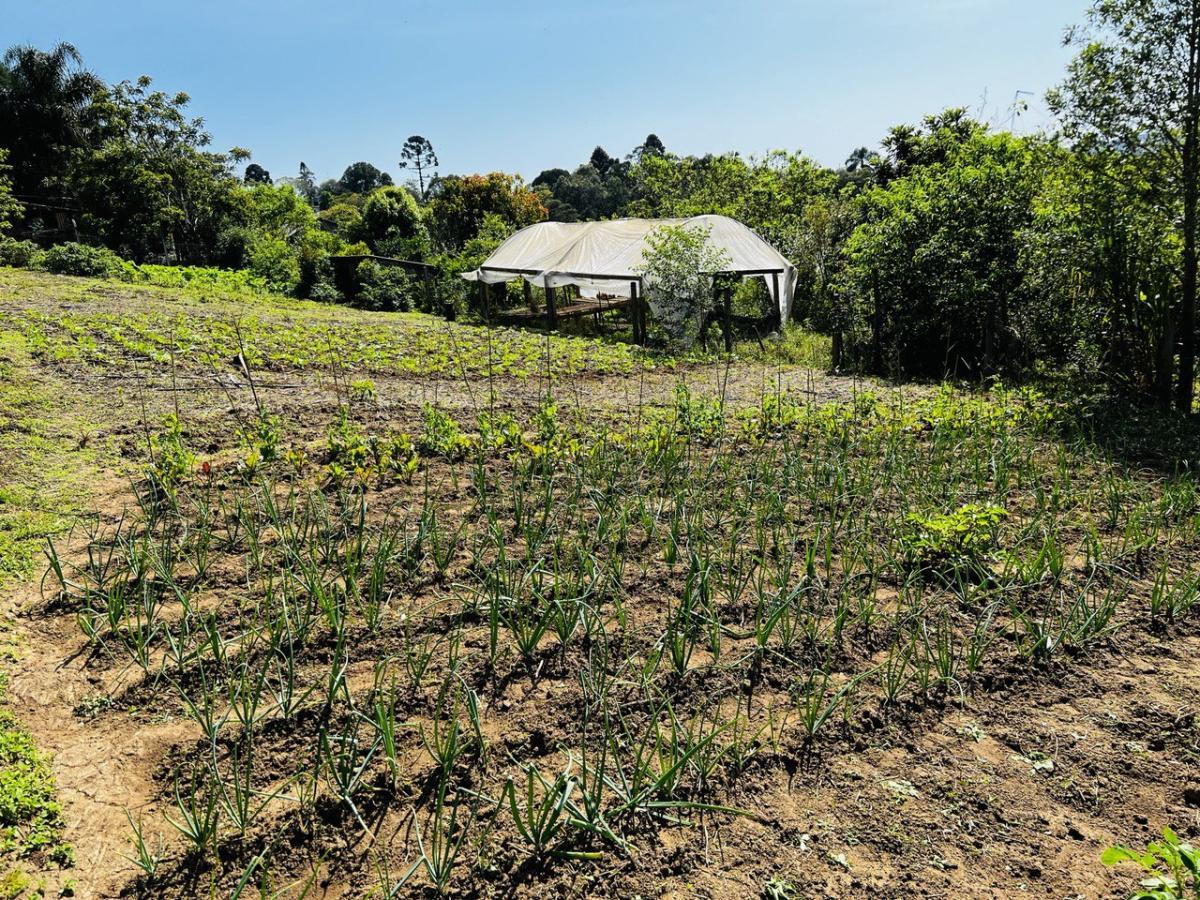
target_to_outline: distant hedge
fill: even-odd
[[[182,289],[205,289],[227,293],[269,294],[271,290],[266,279],[244,270],[231,270],[202,266],[176,266],[132,263],[124,260],[106,248],[65,241],[44,250],[32,242],[0,237],[0,265],[43,270],[57,274],[109,278],[135,283]]]

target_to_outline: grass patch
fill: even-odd
[[[82,480],[94,457],[91,451],[81,446],[81,436],[88,428],[66,405],[69,394],[58,385],[39,380],[32,371],[32,359],[22,334],[0,329],[0,581],[30,576],[48,538],[66,531],[87,499]]]
[[[831,342],[829,337],[805,329],[799,325],[789,322],[784,327],[777,338],[763,341],[743,341],[737,345],[737,352],[740,357],[773,364],[795,365],[822,371],[828,370],[832,365]]]

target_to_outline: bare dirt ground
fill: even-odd
[[[702,827],[669,827],[646,837],[643,853],[605,863],[565,862],[546,880],[529,877],[500,852],[495,873],[472,893],[521,896],[1082,898],[1127,896],[1133,879],[1099,865],[1101,850],[1115,842],[1142,846],[1168,824],[1185,836],[1200,834],[1200,729],[1200,634],[1189,624],[1154,633],[1135,622],[1081,658],[1037,672],[1005,667],[977,689],[882,718],[859,717],[802,765],[788,752],[762,754],[726,788],[729,803],[756,811],[756,818],[715,816]],[[43,871],[51,887],[71,880],[80,897],[152,896],[131,861],[127,810],[170,844],[168,763],[196,741],[193,721],[138,690],[141,672],[91,655],[73,612],[46,604],[38,567],[31,577],[4,587],[0,614],[12,618],[17,661],[9,666],[8,704],[52,761],[75,869]],[[55,464],[76,468],[82,506],[111,526],[130,508],[147,423],[183,405],[200,451],[222,453],[232,428],[252,403],[250,385],[235,373],[171,372],[167,367],[100,367],[23,355],[14,360],[16,378],[54,395],[45,413],[81,433],[53,450]],[[816,403],[847,399],[865,388],[891,396],[893,387],[804,370],[738,363],[689,366],[681,370],[563,377],[548,387],[561,407],[588,421],[627,421],[647,408],[668,406],[681,378],[693,391],[724,395],[732,406],[754,405],[764,393],[781,392]],[[361,413],[362,421],[416,431],[424,402],[432,402],[465,420],[490,407],[529,416],[549,389],[541,378],[468,379],[373,372],[376,400]],[[572,716],[571,679],[564,674],[512,684],[489,700],[489,723],[501,745],[553,744],[563,718]],[[262,404],[280,413],[289,438],[319,443],[345,388],[318,371],[262,371],[254,384]],[[295,885],[316,865],[310,897],[355,897],[372,895],[371,842],[346,821],[342,843],[318,861],[300,849],[279,854]],[[80,528],[56,539],[63,556],[78,559],[87,541]],[[10,310],[39,301],[13,290],[0,298]],[[162,895],[187,896],[189,887],[174,883],[161,887]],[[400,829],[398,817],[382,817],[380,830]],[[652,582],[643,597],[632,604],[656,602]],[[25,472],[20,460],[8,459],[9,472]]]

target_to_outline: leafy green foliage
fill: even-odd
[[[696,339],[704,316],[713,308],[715,301],[714,274],[725,270],[729,264],[728,253],[709,244],[709,230],[699,226],[675,226],[667,225],[652,231],[646,238],[647,248],[643,260],[637,270],[644,280],[655,319],[673,343],[689,345]]]
[[[451,459],[461,458],[472,445],[471,439],[462,433],[454,419],[446,412],[426,402],[422,411],[423,429],[417,447],[425,452]]]
[[[1062,117],[1067,131],[1083,155],[1120,153],[1122,165],[1136,171],[1141,191],[1181,214],[1170,224],[1183,245],[1178,268],[1180,287],[1175,299],[1164,296],[1155,297],[1159,319],[1169,318],[1179,336],[1179,360],[1174,395],[1179,410],[1190,414],[1195,386],[1197,264],[1197,231],[1200,226],[1200,56],[1200,6],[1189,0],[1100,0],[1089,11],[1089,28],[1072,30],[1067,37],[1080,51],[1068,68],[1068,79],[1048,96],[1051,108]],[[1173,347],[1165,336],[1156,393],[1161,404],[1170,400]]]
[[[0,148],[0,240],[4,240],[4,234],[8,229],[13,219],[19,216],[23,209],[23,205],[13,196],[11,179],[9,175],[10,168],[6,163],[10,152],[4,148]]]
[[[264,279],[245,270],[230,270],[213,267],[191,266],[174,266],[127,263],[123,266],[128,280],[134,283],[181,289],[189,293],[208,295],[214,294],[252,297],[270,293],[270,288]]]
[[[91,127],[90,104],[103,82],[83,67],[81,56],[73,45],[63,42],[44,51],[31,46],[19,45],[9,48],[0,63],[4,76],[0,81],[0,132],[9,151],[16,193],[23,196],[59,195],[74,153],[85,145]]]
[[[22,268],[34,266],[38,261],[41,252],[37,245],[31,241],[23,240],[16,240],[0,234],[0,265]]]
[[[247,267],[252,276],[260,278],[272,292],[285,294],[292,293],[299,284],[301,275],[299,262],[284,239],[259,234],[247,248]]]
[[[1142,890],[1132,893],[1130,900],[1183,900],[1200,896],[1200,853],[1189,843],[1183,841],[1168,825],[1163,828],[1163,840],[1149,843],[1145,851],[1140,853],[1127,847],[1118,845],[1107,848],[1102,855],[1102,862],[1107,866],[1114,866],[1124,862],[1134,862],[1150,875],[1141,881]]]
[[[377,255],[420,260],[428,251],[428,239],[421,211],[415,199],[406,189],[399,187],[386,187],[378,190],[368,197],[362,208],[359,229],[361,237]]]
[[[930,118],[926,132],[912,138],[916,145],[901,158],[903,175],[864,194],[865,222],[856,229],[846,245],[850,262],[844,284],[856,302],[846,350],[869,368],[885,368],[901,374],[970,376],[1018,367],[1026,355],[1023,305],[1038,300],[1023,293],[1019,235],[1032,221],[1032,203],[1043,161],[1036,141],[1004,135],[986,135],[976,126],[964,135],[952,124]],[[939,159],[926,165],[908,161],[913,156]]]
[[[968,503],[949,513],[925,516],[913,513],[907,518],[912,530],[903,539],[908,551],[927,565],[949,564],[954,565],[967,564],[982,566],[985,560],[985,554],[995,546],[998,526],[1007,514],[1003,507]]]
[[[68,275],[119,278],[125,275],[124,263],[116,254],[105,248],[69,242],[55,245],[40,255],[39,260],[40,266],[49,272]]]
[[[74,861],[71,847],[62,841],[63,822],[61,808],[55,797],[55,785],[49,762],[36,748],[31,738],[7,709],[0,709],[0,853],[14,853],[20,856],[40,852],[59,865],[68,865]]]
[[[343,307],[335,309],[267,294],[255,294],[251,311],[240,305],[247,295],[198,289],[185,294],[149,286],[128,286],[132,298],[135,287],[145,301],[126,312],[65,310],[52,316],[27,309],[14,313],[12,321],[37,357],[53,360],[72,360],[106,368],[126,366],[138,360],[175,361],[179,367],[209,371],[244,351],[250,368],[318,370],[336,358],[349,367],[371,373],[401,372],[430,378],[490,373],[518,378],[537,377],[549,359],[556,373],[616,373],[681,365],[675,358],[622,344],[562,336],[549,338],[525,331],[501,329],[485,330],[413,314],[385,318]],[[53,276],[12,269],[0,273],[0,283],[20,289],[53,286]],[[82,290],[100,283],[79,282]]]
[[[444,251],[457,252],[480,232],[488,216],[496,216],[509,228],[516,229],[545,220],[547,213],[540,200],[517,176],[496,172],[487,175],[449,176],[439,179],[430,199],[428,209],[429,230],[435,243]]]
[[[123,82],[96,94],[88,109],[91,126],[86,144],[75,153],[65,175],[67,183],[83,210],[82,226],[107,246],[139,261],[156,256],[173,255],[190,262],[203,262],[204,248],[214,248],[219,234],[234,211],[233,198],[241,186],[231,167],[245,155],[241,151],[224,154],[207,151],[210,138],[201,119],[188,117],[186,108],[191,99],[184,92],[170,96],[152,88],[152,80],[144,75],[135,82]]]
[[[174,495],[177,488],[191,473],[195,467],[195,456],[187,446],[181,423],[176,414],[170,414],[165,420],[161,431],[151,436],[151,459],[150,478],[155,488],[164,496],[170,497]]]
[[[354,303],[364,309],[390,311],[411,311],[419,306],[423,306],[424,290],[419,276],[415,276],[398,267],[379,264],[371,260],[364,260],[357,266],[356,275],[359,289]]]

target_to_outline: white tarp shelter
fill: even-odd
[[[527,227],[513,234],[492,253],[477,270],[462,274],[463,279],[491,284],[524,279],[534,286],[554,288],[566,285],[577,285],[582,296],[593,297],[600,293],[629,298],[640,278],[636,270],[642,265],[647,235],[663,225],[701,226],[709,231],[709,244],[726,252],[730,259],[727,274],[763,278],[784,323],[789,319],[796,282],[796,268],[780,253],[747,226],[731,218],[719,215],[703,215],[687,218],[651,219],[622,219],[578,223],[544,222]]]

